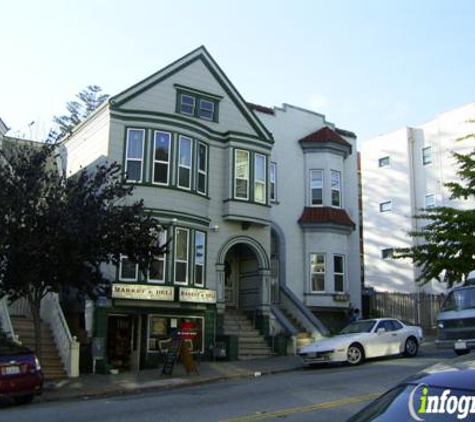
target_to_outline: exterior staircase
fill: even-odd
[[[264,358],[274,355],[265,338],[254,328],[252,323],[244,313],[236,310],[226,309],[224,316],[224,331],[225,335],[233,335],[238,336],[238,359],[242,360]]]
[[[280,310],[284,315],[298,331],[298,333],[296,336],[296,346],[297,350],[300,348],[310,344],[314,342],[315,340],[308,331],[306,331],[304,327],[292,316],[284,309],[280,307]]]
[[[63,363],[58,352],[55,342],[48,324],[42,322],[41,325],[42,351],[42,358],[41,365],[45,380],[49,380],[67,378]],[[15,333],[22,344],[32,350],[35,350],[35,337],[33,320],[26,317],[18,317],[11,316],[11,322]]]

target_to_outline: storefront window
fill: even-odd
[[[149,315],[147,347],[149,353],[160,353],[167,349],[170,340],[175,336],[180,335],[186,341],[191,342],[193,352],[199,353],[203,353],[203,337],[204,319],[200,317],[170,316],[158,315]]]

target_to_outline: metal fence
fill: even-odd
[[[444,299],[444,295],[437,295],[425,293],[414,294],[404,293],[378,292],[374,292],[368,299],[369,302],[368,317],[389,317],[396,318],[408,323],[413,324],[420,325],[427,334],[435,334],[437,321],[437,315]]]

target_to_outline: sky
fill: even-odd
[[[114,95],[152,74],[201,45],[205,46],[244,98],[248,101],[271,107],[287,103],[319,112],[338,127],[355,132],[360,142],[405,126],[419,125],[446,111],[475,101],[475,1],[471,0],[236,0],[80,0],[0,0],[0,117],[10,129],[9,135],[42,139],[52,125],[52,117],[65,113],[65,104],[88,85],[100,85],[105,93]]]

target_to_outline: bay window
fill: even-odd
[[[311,188],[311,206],[318,206],[323,205],[323,170],[310,170]]]
[[[255,154],[254,182],[254,201],[261,203],[266,203],[266,156],[259,154]]]
[[[176,228],[175,231],[175,284],[188,284],[188,271],[189,249],[189,230],[182,228]]]
[[[344,292],[344,256],[342,255],[334,255],[334,291],[337,292]]]
[[[138,265],[123,254],[120,258],[119,273],[119,279],[123,281],[138,281]]]
[[[341,174],[339,171],[331,170],[331,205],[334,207],[341,207]]]
[[[277,200],[277,196],[276,175],[276,163],[271,161],[270,166],[270,199],[271,201],[275,201]]]
[[[192,156],[192,142],[191,138],[185,136],[179,135],[179,145],[178,168],[178,187],[190,190],[191,188],[191,180],[192,168],[191,164]]]
[[[311,278],[311,292],[325,292],[325,254],[319,253],[310,253]]]
[[[150,282],[165,283],[166,258],[166,254],[162,254],[152,260],[151,265],[149,269],[148,278]],[[159,232],[159,245],[165,245],[167,241],[167,233],[164,229]]]
[[[195,268],[194,273],[194,284],[197,286],[204,287],[205,267],[205,233],[200,231],[195,232],[194,264]]]
[[[198,144],[197,163],[197,186],[196,188],[199,193],[206,195],[207,193],[207,169],[208,165],[207,158],[207,146],[201,142]]]

